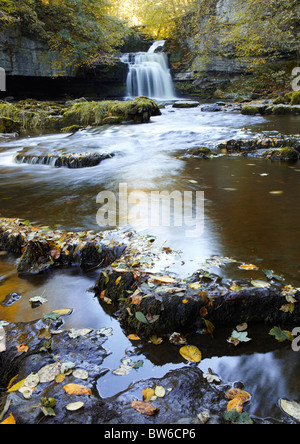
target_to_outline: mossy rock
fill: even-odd
[[[300,91],[297,91],[293,93],[291,99],[291,105],[300,105]]]
[[[242,107],[241,113],[244,115],[257,115],[257,114],[261,115],[265,114],[265,111],[267,107],[266,105],[255,104],[250,104]]]
[[[17,122],[7,117],[3,117],[1,118],[0,119],[0,133],[12,133],[19,132],[20,130],[20,123]]]
[[[297,150],[291,147],[285,147],[279,150],[269,150],[264,153],[263,156],[272,160],[294,161],[295,161],[299,159],[299,154]]]
[[[210,157],[211,153],[211,151],[209,148],[205,147],[195,147],[187,150],[186,155],[189,156],[197,158],[202,158],[206,159]]]
[[[70,133],[74,134],[80,130],[84,128],[83,127],[79,125],[71,125],[73,126],[66,127],[61,129],[61,132],[64,133]]]

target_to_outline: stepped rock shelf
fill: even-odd
[[[0,102],[0,132],[7,133],[17,132],[26,130],[39,129],[68,132],[74,132],[74,130],[88,126],[96,126],[104,124],[120,124],[124,122],[149,123],[151,116],[156,116],[162,114],[158,106],[154,101],[143,96],[130,101],[88,101],[84,98],[66,102],[39,102],[35,100],[30,100],[13,103]]]

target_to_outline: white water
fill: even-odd
[[[166,54],[162,52],[156,53],[156,49],[163,46],[165,42],[163,41],[157,41],[149,48],[148,52],[142,52],[130,54],[124,54],[121,60],[125,63],[127,63],[129,69],[127,77],[127,95],[132,98],[143,95],[155,99],[165,99],[170,100],[175,99],[175,94],[171,74],[169,69],[168,58]]]

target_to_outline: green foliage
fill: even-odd
[[[61,62],[64,66],[69,63],[81,65],[87,63],[91,64],[97,61],[108,61],[111,56],[122,43],[124,38],[129,33],[129,29],[118,19],[110,15],[110,8],[105,0],[18,0],[0,0],[0,25],[2,29],[6,26],[17,22],[21,28],[22,34],[31,36],[47,42],[52,50],[61,54]]]

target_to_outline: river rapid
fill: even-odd
[[[118,196],[120,184],[126,184],[128,192],[141,191],[147,195],[154,191],[204,192],[204,229],[198,237],[187,237],[187,226],[150,226],[148,212],[140,214],[140,224],[123,229],[135,229],[140,233],[154,237],[156,245],[163,245],[179,252],[177,261],[169,264],[165,271],[186,278],[214,256],[232,258],[242,262],[256,264],[261,269],[270,269],[286,278],[286,283],[300,287],[299,253],[300,249],[300,202],[297,191],[300,183],[300,163],[274,162],[265,159],[237,156],[224,156],[208,159],[193,159],[184,157],[187,149],[204,145],[212,148],[225,140],[247,138],[263,131],[278,131],[286,135],[299,133],[299,116],[243,116],[238,111],[202,112],[201,108],[175,109],[171,104],[162,109],[162,116],[152,117],[150,124],[134,125],[130,124],[86,129],[74,134],[43,134],[0,141],[0,216],[5,217],[16,217],[52,228],[57,226],[66,231],[100,230],[96,218],[99,208],[97,197],[102,191],[109,191]],[[127,388],[131,382],[152,377],[162,377],[168,370],[183,367],[177,351],[166,343],[161,346],[137,344],[130,341],[109,309],[103,309],[88,290],[94,283],[98,274],[97,269],[84,273],[76,268],[56,271],[33,277],[21,278],[15,271],[16,259],[10,255],[0,255],[0,304],[9,292],[18,292],[23,297],[10,307],[0,306],[0,319],[11,322],[31,321],[54,309],[68,307],[73,309],[72,314],[65,318],[64,328],[92,328],[113,327],[113,333],[106,344],[112,353],[105,362],[108,373],[99,379],[99,391],[102,397],[110,397]],[[209,352],[198,366],[206,372],[209,367],[226,382],[242,381],[253,397],[248,412],[253,415],[280,419],[282,415],[277,403],[281,397],[300,402],[299,366],[300,362],[299,353],[293,352],[289,344],[278,348],[274,338],[267,339],[265,327],[254,328],[256,339],[253,344],[234,349],[225,342],[231,330],[217,333]],[[29,153],[63,154],[76,152],[115,153],[114,157],[106,160],[96,167],[73,170],[42,165],[19,165],[14,162],[15,153],[26,147]],[[255,272],[250,276],[232,263],[213,267],[212,271],[234,281],[244,277],[258,276]],[[125,357],[143,361],[143,366],[122,378],[111,373]],[[28,301],[30,297],[42,294],[48,299],[47,304],[33,309]],[[202,335],[194,335],[193,343],[201,348]]]

